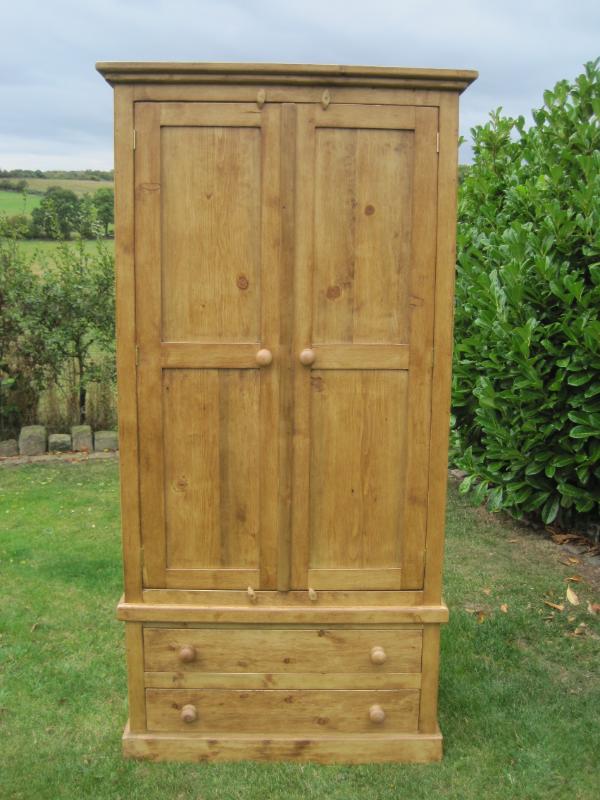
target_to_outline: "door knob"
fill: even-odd
[[[189,663],[195,661],[196,657],[196,650],[194,646],[185,645],[180,649],[179,654],[179,660],[185,663]]]
[[[386,662],[386,654],[384,648],[380,646],[374,646],[371,650],[370,658],[372,663],[376,665],[380,665]]]
[[[182,707],[180,714],[180,717],[183,722],[188,724],[196,721],[198,717],[197,708],[191,704],[187,704]]]
[[[308,366],[312,365],[315,361],[316,355],[314,349],[306,348],[301,351],[299,358],[300,361],[303,365]]]
[[[259,366],[267,366],[271,364],[273,359],[272,352],[269,350],[264,348],[259,350],[256,354],[256,361]]]
[[[385,712],[381,706],[377,704],[375,704],[370,707],[369,712],[369,717],[372,722],[377,724],[381,724],[385,721],[386,716]]]

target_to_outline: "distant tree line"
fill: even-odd
[[[31,178],[54,179],[52,180],[63,179],[90,180],[95,181],[112,181],[114,177],[113,170],[50,170],[46,171],[21,169],[7,170],[0,169],[0,178]]]

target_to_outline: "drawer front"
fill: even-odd
[[[417,730],[420,692],[416,691],[392,690],[369,691],[355,690],[321,691],[317,690],[295,691],[281,690],[247,691],[220,690],[146,689],[147,726],[149,731],[162,732],[186,731],[192,733],[278,733],[311,734],[330,732],[357,733],[413,732]]]
[[[186,629],[145,627],[144,632],[144,649],[145,669],[150,672],[177,671],[224,673],[417,673],[421,671],[422,630],[418,628],[404,629],[335,629]]]

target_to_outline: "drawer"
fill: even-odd
[[[354,733],[417,732],[420,691],[407,690],[348,690],[326,691],[312,690],[298,691],[276,690],[253,691],[160,689],[146,689],[146,714],[148,731],[214,734],[231,733],[293,733],[299,735],[321,733]]]
[[[273,673],[416,673],[421,672],[422,628],[394,629],[190,629],[144,627],[144,659],[147,672]]]

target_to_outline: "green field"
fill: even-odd
[[[18,247],[24,251],[28,257],[32,257],[32,265],[34,272],[38,272],[37,268],[41,259],[51,257],[53,252],[60,246],[61,242],[48,240],[19,240]],[[85,250],[93,253],[97,246],[96,240],[83,240]],[[114,239],[102,240],[106,247],[112,252],[114,252]],[[70,243],[74,246],[75,242]]]
[[[0,190],[0,214],[4,213],[10,216],[24,213],[31,214],[31,211],[39,205],[41,201],[42,196],[6,190]]]
[[[120,753],[120,735],[127,716],[123,625],[115,620],[115,604],[121,592],[118,481],[115,461],[0,467],[0,736],[1,744],[0,797],[7,800],[149,800],[426,800],[597,800],[598,776],[600,686],[597,675],[600,652],[600,619],[587,612],[587,601],[599,601],[593,576],[573,584],[581,603],[574,607],[565,602],[566,578],[583,567],[562,565],[565,555],[551,542],[479,509],[470,508],[453,486],[450,493],[445,587],[451,615],[442,637],[440,720],[445,737],[445,757],[441,764],[409,765],[322,766],[289,764],[159,764],[124,760]],[[544,601],[566,604],[562,613],[545,606]]]
[[[47,189],[53,186],[59,186],[63,188],[69,189],[80,196],[87,193],[94,192],[101,188],[114,188],[114,183],[111,181],[103,181],[51,178],[25,178],[27,185],[27,189],[41,194],[45,193]],[[12,179],[16,182],[20,179]]]
[[[101,188],[114,188],[114,182],[88,180],[27,178],[27,189],[23,192],[0,189],[0,214],[4,213],[10,216],[23,213],[29,214],[40,204],[43,193],[52,186],[58,186],[71,190],[79,196],[89,193],[94,193]]]

